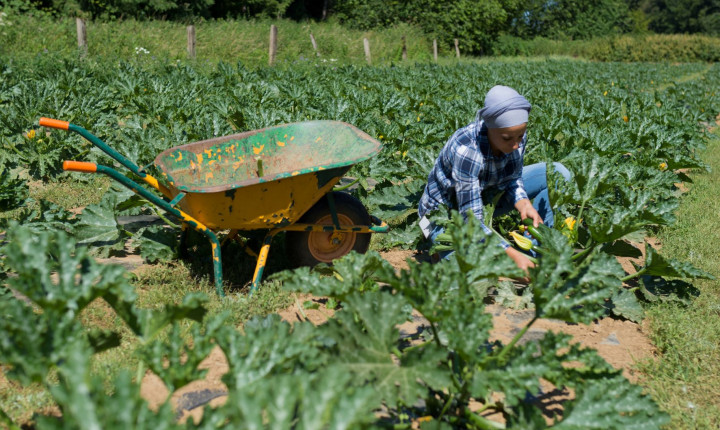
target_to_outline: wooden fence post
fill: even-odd
[[[188,25],[187,28],[187,51],[189,59],[196,59],[196,34],[194,25]]]
[[[407,52],[406,37],[404,34],[402,37],[402,61],[407,60]]]
[[[371,60],[370,47],[369,40],[366,38],[364,38],[363,41],[365,54],[366,60],[368,64],[371,64]]]
[[[86,24],[84,19],[80,18],[76,18],[77,39],[78,45],[80,52],[81,57],[86,56],[88,51],[87,43],[87,39]]]
[[[278,31],[276,25],[271,25],[270,34],[269,58],[269,65],[273,65],[276,56],[277,48],[277,37]]]
[[[317,57],[320,57],[320,54],[318,50],[316,41],[312,33],[310,34],[310,38],[312,45]]]
[[[458,58],[460,58],[459,41],[457,38],[455,40],[454,38],[454,42],[456,54],[457,59]]]
[[[438,62],[438,52],[437,41],[435,38],[433,41],[433,53],[434,61]]]

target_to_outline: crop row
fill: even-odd
[[[441,426],[486,428],[494,425],[471,408],[471,403],[502,414],[508,425],[546,425],[534,400],[543,379],[574,390],[575,398],[567,403],[558,427],[580,428],[605,419],[609,427],[658,426],[667,420],[654,404],[591,351],[567,347],[567,339],[550,334],[538,343],[518,344],[523,332],[507,345],[488,341],[492,320],[483,312],[486,281],[518,274],[490,239],[483,244],[476,227],[455,215],[447,227],[458,251],[448,264],[419,264],[398,273],[375,254],[351,255],[335,263],[330,278],[306,268],[280,274],[286,289],[331,297],[344,306],[337,318],[322,327],[290,326],[272,319],[247,324],[244,336],[215,320],[203,320],[202,300],[192,295],[181,305],[166,307],[166,318],[135,308],[133,292],[120,273],[98,267],[73,240],[92,245],[90,251],[108,253],[123,246],[128,236],[117,223],[117,215],[138,205],[126,193],[114,191],[76,216],[45,203],[26,200],[27,180],[60,178],[63,158],[109,163],[105,156],[77,137],[35,129],[39,116],[58,117],[92,130],[139,165],[147,165],[165,148],[211,137],[307,119],[332,119],[350,122],[384,143],[383,153],[349,172],[361,180],[356,193],[372,211],[394,227],[378,246],[423,247],[417,226],[416,205],[437,152],[452,132],[473,120],[487,90],[497,83],[515,87],[533,103],[526,162],[561,161],[573,172],[573,180],[551,188],[551,198],[562,217],[575,218],[571,236],[542,226],[544,255],[529,275],[536,316],[584,323],[609,312],[635,320],[642,318],[641,301],[689,302],[695,290],[685,279],[710,276],[689,264],[664,257],[643,242],[648,230],[673,223],[678,200],[677,183],[687,180],[686,169],[705,168],[698,154],[720,109],[720,97],[712,86],[720,77],[718,65],[598,64],[571,61],[493,62],[452,66],[424,65],[382,68],[311,65],[285,69],[251,69],[222,63],[206,70],[176,63],[99,65],[87,62],[37,60],[30,62],[0,62],[0,171],[0,197],[7,207],[22,206],[3,252],[7,283],[43,310],[31,326],[23,322],[29,308],[9,294],[0,296],[3,315],[0,363],[11,365],[14,380],[47,383],[69,427],[123,426],[122,418],[148,426],[171,420],[168,404],[155,415],[128,405],[140,403],[137,385],[125,376],[116,382],[116,403],[96,394],[103,382],[92,381],[92,389],[77,383],[93,379],[82,366],[95,353],[116,346],[117,334],[88,332],[77,325],[77,313],[96,297],[103,297],[143,344],[142,362],[160,376],[171,390],[199,377],[194,368],[213,341],[222,348],[232,367],[225,381],[230,391],[227,406],[206,416],[199,427],[236,423],[305,428],[404,425],[420,416]],[[145,255],[173,255],[173,243],[157,229],[136,236]],[[402,339],[395,326],[409,317],[409,309],[417,309],[431,324],[421,339]],[[194,348],[184,343],[177,325],[184,317],[204,322],[192,333]],[[625,274],[613,256],[645,257],[635,273]],[[50,369],[59,371],[59,385],[48,377]],[[140,412],[115,417],[117,408]],[[490,393],[504,393],[504,402],[493,401]],[[41,419],[42,426],[54,427],[59,421]],[[60,282],[53,281],[50,272],[60,272]],[[165,337],[155,337],[169,325]]]

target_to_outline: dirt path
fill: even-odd
[[[574,340],[583,346],[596,349],[603,358],[614,367],[622,370],[625,377],[634,382],[638,377],[633,367],[636,362],[655,357],[655,349],[647,337],[645,327],[635,323],[608,318],[602,318],[588,325],[567,323],[555,320],[539,319],[521,340],[526,342],[542,338],[547,331],[560,332],[572,335]],[[171,401],[182,421],[191,416],[198,420],[202,413],[202,406],[207,403],[213,406],[222,404],[225,400],[226,387],[221,382],[222,375],[228,371],[228,365],[222,351],[216,347],[200,367],[209,369],[206,378],[183,387],[171,395]],[[533,309],[513,310],[497,305],[488,305],[485,310],[493,315],[494,328],[491,332],[491,340],[510,341],[534,315]],[[284,320],[291,323],[307,320],[317,325],[323,323],[333,316],[334,311],[325,307],[323,299],[299,294],[296,303],[277,312]],[[148,371],[142,382],[141,394],[153,407],[157,407],[167,399],[170,394],[160,379]],[[382,253],[383,257],[397,269],[408,268],[408,258],[411,262],[416,259],[413,251],[394,250]],[[413,320],[398,327],[402,335],[409,335],[422,329],[427,322],[421,315],[415,314]],[[554,387],[549,385],[543,388],[549,393],[545,400],[557,410],[559,401],[569,398],[569,393],[562,391],[552,391]],[[307,309],[301,305],[308,300],[314,301],[319,305],[314,309]],[[624,267],[631,263],[623,261]]]

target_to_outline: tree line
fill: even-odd
[[[231,19],[282,18],[298,20],[336,20],[352,28],[369,29],[405,23],[416,25],[449,47],[457,37],[466,52],[480,54],[489,49],[499,36],[506,35],[527,39],[540,37],[562,40],[580,40],[598,37],[631,33],[694,34],[720,35],[720,0],[460,0],[448,1],[426,0],[3,0],[0,4],[24,11],[37,11],[64,16],[73,15],[102,20],[125,19],[159,19],[190,22],[206,19]]]

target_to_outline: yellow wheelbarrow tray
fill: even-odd
[[[338,213],[332,188],[352,166],[377,154],[383,148],[379,142],[350,124],[337,121],[312,121],[288,124],[200,141],[168,149],[159,154],[153,162],[165,179],[162,183],[82,127],[60,120],[41,117],[39,125],[76,132],[92,143],[162,194],[162,198],[111,167],[86,162],[68,161],[63,162],[63,170],[105,174],[165,211],[182,220],[184,233],[191,228],[203,234],[211,243],[216,292],[223,297],[220,231],[229,231],[222,242],[237,238],[240,231],[265,231],[265,236],[257,260],[250,293],[258,289],[273,236],[282,231],[308,233],[309,243],[319,249],[314,255],[318,261],[329,261],[350,252],[357,235],[388,232],[387,224],[369,215],[369,224],[352,223],[352,217]],[[298,222],[317,205],[329,208],[327,216],[320,216],[317,223]],[[325,196],[328,202],[319,202]]]

